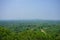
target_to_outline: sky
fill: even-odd
[[[50,20],[60,20],[60,0],[0,0],[0,20],[28,20],[37,19]]]

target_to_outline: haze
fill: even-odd
[[[0,0],[0,20],[26,20],[37,19],[50,20],[60,20],[60,0]]]

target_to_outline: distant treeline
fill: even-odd
[[[0,40],[60,40],[60,23],[56,23],[50,22],[52,23],[48,22],[49,23],[45,22],[47,23],[43,22],[45,23],[41,22],[42,23],[38,22],[34,23],[36,22],[19,22],[15,21],[17,22],[9,21],[4,21],[6,22],[2,21],[0,23]]]

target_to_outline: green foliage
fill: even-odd
[[[55,40],[52,36],[52,35],[42,33],[44,32],[39,31],[35,30],[37,31],[31,30],[26,30],[18,33],[14,32],[12,32],[9,30],[5,28],[1,27],[0,28],[0,40]],[[60,36],[58,36],[57,35],[56,40],[60,40]]]
[[[10,32],[11,33],[9,30],[2,27],[0,27],[0,40],[6,40],[10,39],[10,34],[11,36]]]
[[[26,22],[22,23],[16,22],[17,23],[13,22],[8,22],[4,23],[6,22],[1,22],[0,25],[0,40],[60,40],[60,23],[55,24],[49,23],[32,23],[30,22],[31,23]],[[43,29],[43,31],[40,30]]]

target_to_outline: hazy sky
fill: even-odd
[[[51,20],[60,20],[60,0],[0,0],[0,20],[17,20],[24,19],[22,20],[29,19],[38,19]]]

